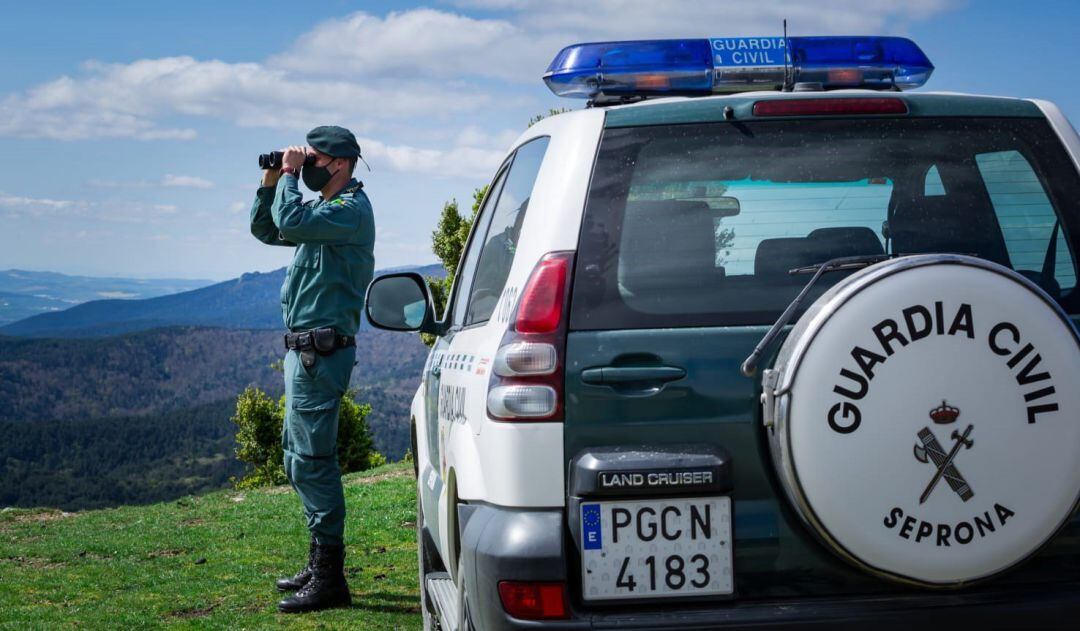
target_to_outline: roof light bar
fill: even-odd
[[[808,82],[821,83],[824,88],[859,87],[878,89],[910,89],[922,86],[935,68],[919,47],[909,39],[894,37],[846,37],[764,37],[634,41],[580,44],[567,47],[558,53],[543,77],[549,88],[559,96],[595,99],[599,96],[619,96],[698,95],[784,88],[788,73],[792,83]]]

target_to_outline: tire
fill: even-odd
[[[793,508],[812,533],[837,556],[866,573],[905,584],[937,588],[964,588],[1007,572],[1035,554],[1065,527],[1080,504],[1080,429],[1080,390],[1074,387],[1080,370],[1080,335],[1054,299],[1024,276],[991,261],[963,255],[917,254],[883,261],[839,281],[808,308],[784,341],[768,374],[764,402],[774,469]]]

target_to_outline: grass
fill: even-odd
[[[275,604],[283,597],[273,586],[275,578],[295,572],[306,559],[308,539],[298,499],[288,486],[246,491],[222,491],[160,504],[71,513],[47,509],[6,509],[0,512],[0,629],[251,629],[274,628],[301,629],[353,628],[362,629],[415,629],[420,627],[414,530],[415,484],[410,464],[395,463],[344,478],[348,511],[346,571],[353,596],[353,608],[298,615],[278,614]]]

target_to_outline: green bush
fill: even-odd
[[[261,389],[250,385],[237,397],[236,410],[231,420],[238,427],[235,452],[237,458],[251,467],[236,483],[236,488],[252,488],[286,483],[281,442],[284,414],[284,396],[276,403]]]
[[[275,401],[258,387],[250,386],[237,397],[236,411],[231,420],[237,427],[235,452],[238,459],[249,466],[247,473],[235,483],[236,488],[243,489],[283,484],[287,481],[283,465],[283,450],[281,444],[285,407],[285,396]],[[387,463],[385,457],[376,450],[366,420],[371,410],[370,405],[357,403],[354,399],[354,392],[350,390],[342,397],[339,415],[338,446],[338,460],[343,474],[367,469]]]

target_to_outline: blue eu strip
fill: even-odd
[[[589,504],[581,506],[583,547],[586,550],[599,550],[602,546],[601,515],[601,508],[599,504]]]

